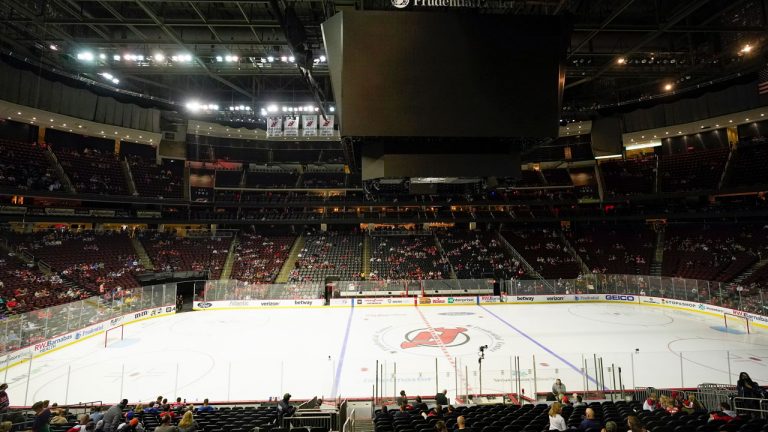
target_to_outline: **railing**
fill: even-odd
[[[641,295],[703,303],[731,308],[746,312],[761,314],[768,314],[768,295],[758,290],[754,291],[728,283],[657,276],[639,275],[623,275],[589,274],[573,279],[533,280],[513,280],[506,284],[506,294],[514,296],[556,294],[616,294]]]
[[[382,296],[410,296],[443,295],[455,296],[466,295],[488,295],[493,293],[494,281],[489,279],[444,279],[440,280],[392,280],[370,281],[336,281],[334,291],[341,297]]]
[[[245,282],[236,280],[209,280],[195,282],[194,297],[197,301],[245,300],[271,300],[294,299],[319,299],[323,297],[323,283],[317,283],[262,284]]]
[[[355,410],[353,408],[342,427],[342,432],[355,432],[355,423],[356,419]]]
[[[0,355],[4,355],[45,341],[78,330],[103,322],[107,322],[130,313],[157,307],[175,304],[176,284],[162,284],[151,286],[120,290],[103,296],[95,296],[86,299],[8,317],[0,321]],[[11,355],[1,359],[0,367],[7,367],[11,359]]]
[[[733,397],[733,408],[738,414],[753,417],[759,417],[763,419],[768,418],[768,399],[753,398],[745,397]]]

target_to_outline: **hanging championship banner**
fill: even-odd
[[[327,115],[326,118],[320,117],[319,122],[320,136],[329,137],[334,135],[334,115]]]
[[[302,128],[303,136],[307,137],[308,136],[317,136],[317,115],[302,115]]]
[[[299,116],[286,116],[284,120],[284,129],[283,136],[288,137],[298,137],[299,133]]]
[[[279,137],[283,136],[282,127],[282,118],[278,116],[271,116],[267,118],[267,137]]]

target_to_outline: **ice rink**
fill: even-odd
[[[649,306],[592,303],[540,305],[352,307],[202,311],[152,319],[125,326],[123,340],[115,340],[105,349],[103,334],[47,354],[3,371],[13,406],[46,399],[64,404],[91,401],[117,402],[123,396],[134,402],[152,400],[160,395],[198,401],[206,397],[216,401],[266,399],[290,392],[297,399],[316,396],[371,397],[376,379],[377,360],[384,378],[381,391],[388,396],[404,388],[408,394],[434,394],[437,389],[447,388],[450,396],[479,392],[478,347],[488,345],[482,368],[482,392],[498,393],[516,390],[513,375],[514,356],[520,357],[521,388],[528,394],[549,389],[555,377],[561,378],[569,390],[596,389],[595,354],[602,359],[606,388],[614,388],[614,377],[626,387],[693,387],[702,382],[724,383],[735,382],[739,371],[747,371],[758,383],[768,383],[768,332],[758,330],[746,335],[736,323],[726,332],[721,318]]]

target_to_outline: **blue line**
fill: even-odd
[[[555,357],[581,375],[585,374],[589,381],[590,381],[597,385],[596,379],[570,362],[553,351],[529,335],[505,320],[491,311],[486,307],[481,305],[480,307],[488,313],[522,336],[526,338],[545,351]],[[603,389],[607,391],[607,388]]]
[[[345,356],[347,348],[348,342],[352,321],[355,305],[355,300],[351,298],[351,306],[343,342],[342,347],[340,352],[331,394],[331,400],[334,400],[337,396],[338,389]]]

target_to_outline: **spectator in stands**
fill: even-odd
[[[180,432],[178,428],[171,424],[172,418],[168,415],[164,415],[160,417],[160,425],[155,428],[154,432]]]
[[[394,416],[396,418],[410,418],[410,416],[407,411],[406,406],[407,405],[401,404],[399,407],[398,413],[397,411]]]
[[[9,421],[2,421],[4,422],[0,423],[0,432],[10,432],[13,427],[13,423]]]
[[[444,389],[441,393],[437,393],[435,397],[435,401],[437,405],[448,405],[449,402],[446,395],[447,395],[447,389]]]
[[[109,408],[104,415],[103,419],[104,423],[103,428],[104,432],[115,432],[120,423],[123,416],[122,410],[128,405],[127,399],[123,399],[120,403]]]
[[[587,408],[585,412],[585,417],[579,425],[578,429],[584,431],[585,431],[591,428],[602,428],[601,422],[595,419],[595,411],[591,408]]]
[[[560,379],[558,378],[552,386],[552,393],[556,396],[560,395],[561,394],[566,394],[566,386],[562,383]]]
[[[581,395],[574,394],[573,400],[574,398],[575,402],[573,403],[573,407],[579,407],[586,406],[586,405],[583,401],[583,399]]]
[[[699,412],[705,412],[706,410],[699,400],[698,401],[695,395],[692,394],[688,396],[688,399],[683,402],[683,406],[682,410],[688,414],[693,414]]]
[[[656,393],[650,393],[649,397],[646,399],[643,405],[643,410],[646,411],[654,411],[660,408],[661,408],[660,403],[658,402]]]
[[[47,409],[42,401],[39,401],[32,405],[31,409],[35,414],[33,421],[32,428],[31,427],[32,432],[50,432],[50,417],[51,415],[50,410]]]
[[[763,394],[762,390],[756,382],[754,382],[746,372],[741,372],[737,384],[737,389],[739,397],[756,398],[762,398]]]
[[[215,410],[215,408],[209,405],[209,399],[207,398],[203,400],[203,405],[197,408],[198,413],[199,412],[210,412]]]
[[[199,427],[197,423],[194,419],[192,411],[187,411],[179,422],[178,427],[181,432],[198,432]]]
[[[104,413],[102,413],[102,407],[100,406],[95,406],[92,411],[90,415],[90,419],[93,423],[97,423],[103,419],[104,415]]]
[[[408,405],[408,399],[404,390],[400,390],[400,395],[396,400],[396,402],[398,406]]]
[[[617,429],[618,425],[613,421],[607,421],[601,432],[617,432]]]
[[[132,418],[130,419],[126,419],[126,421],[120,424],[117,429],[118,432],[142,432],[145,430],[138,418]]]
[[[7,383],[0,384],[0,414],[8,413],[7,412],[10,404],[8,395],[6,391],[8,387]]]
[[[428,411],[428,407],[426,403],[423,402],[420,396],[416,396],[415,401],[412,408],[418,412],[424,411]]]
[[[53,409],[52,412],[53,417],[51,418],[50,423],[51,424],[60,425],[69,423],[69,421],[66,417],[65,412],[65,410]]]
[[[562,412],[562,406],[559,402],[554,402],[550,407],[548,415],[549,415],[549,430],[564,431],[568,428],[565,421],[561,414]]]
[[[456,422],[456,430],[461,431],[466,430],[465,421],[466,423],[466,421],[464,416],[458,416]]]
[[[627,417],[627,420],[628,432],[646,432],[645,428],[641,423],[638,417],[632,415]]]
[[[129,420],[133,418],[138,418],[141,423],[143,421],[144,411],[143,404],[139,403],[126,413],[126,418]]]
[[[736,411],[732,410],[730,404],[727,402],[721,402],[720,404],[721,412],[726,415],[732,418],[738,417]]]
[[[431,409],[427,416],[429,417],[443,418],[444,413],[441,405],[438,403],[432,411]]]
[[[88,424],[93,424],[90,420],[90,416],[87,414],[82,414],[78,416],[78,424],[72,427],[65,432],[76,432],[85,431]]]
[[[284,417],[292,417],[296,410],[294,406],[290,405],[290,400],[291,396],[289,393],[285,393],[282,400],[278,403],[277,408],[277,421],[278,427],[282,427],[282,421]]]
[[[444,421],[437,421],[435,425],[435,432],[448,432],[447,429],[446,425]]]

